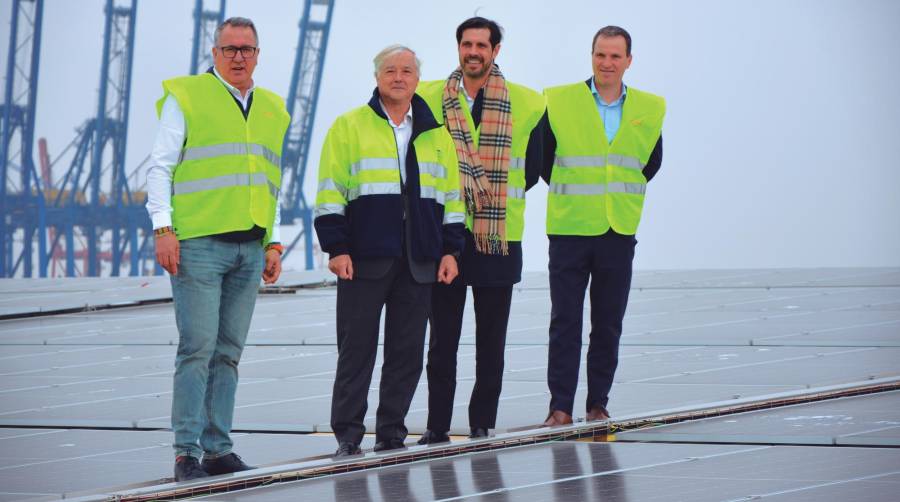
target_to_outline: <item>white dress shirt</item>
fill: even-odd
[[[381,107],[388,119],[388,121],[393,130],[398,151],[399,167],[401,180],[402,184],[406,185],[406,157],[408,149],[408,145],[411,138],[413,126],[413,116],[411,106],[408,109],[402,121],[399,125],[394,123],[387,111],[383,103],[379,100]]]
[[[463,80],[461,78],[459,89],[463,96],[466,101],[470,111],[472,110],[475,101],[475,97],[470,97],[467,92],[463,84]]]
[[[150,157],[150,165],[147,175],[147,207],[154,229],[172,225],[172,210],[171,203],[173,171],[179,160],[186,137],[186,129],[184,115],[174,96],[169,94],[164,102],[160,115],[159,125]],[[251,93],[256,89],[254,84],[244,95],[236,88],[224,80],[214,68],[215,75],[246,110]],[[281,191],[279,191],[271,237],[271,242],[280,242],[280,223]]]

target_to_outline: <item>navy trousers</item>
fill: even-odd
[[[468,409],[470,427],[494,428],[502,385],[506,334],[511,305],[512,285],[493,287],[472,286],[476,325],[475,341],[476,377]],[[428,429],[437,432],[446,432],[450,430],[456,385],[457,353],[460,339],[467,288],[464,282],[458,279],[449,285],[435,284],[432,294],[431,326],[427,368],[429,395]]]
[[[367,399],[376,360],[382,311],[385,311],[383,359],[379,389],[379,404],[376,413],[376,441],[403,440],[407,437],[405,418],[421,375],[427,317],[431,299],[432,284],[419,284],[412,275],[407,258],[391,259],[382,277],[367,278],[357,273],[352,280],[339,279],[337,287],[337,341],[338,357],[331,408],[331,426],[338,441],[360,444],[365,432],[364,418],[368,409]]]
[[[590,318],[591,326],[586,364],[588,389],[586,411],[596,403],[606,407],[618,362],[618,349],[631,281],[635,237],[610,233],[595,237],[565,236],[551,236],[549,244],[549,274],[552,309],[549,336],[548,385],[551,394],[550,409],[572,414],[578,379],[581,355],[584,303],[584,296],[590,282]]]

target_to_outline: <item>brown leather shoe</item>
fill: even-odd
[[[586,421],[608,420],[610,417],[607,410],[602,405],[596,404],[587,412]]]
[[[549,427],[572,424],[573,422],[572,416],[569,414],[559,410],[551,410],[547,418],[543,424],[543,426]]]

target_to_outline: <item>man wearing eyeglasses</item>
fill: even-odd
[[[157,263],[170,274],[179,336],[172,407],[176,482],[251,469],[232,451],[231,430],[239,363],[254,308],[260,277],[269,285],[280,276],[279,192],[281,182],[280,159],[283,139],[290,120],[281,97],[268,90],[256,87],[252,78],[259,52],[257,32],[251,19],[234,17],[223,22],[216,30],[213,67],[199,75],[176,78],[163,82],[164,95],[157,103],[160,122],[151,157],[152,164],[148,174],[148,206],[155,233]]]

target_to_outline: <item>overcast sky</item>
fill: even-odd
[[[337,115],[366,102],[374,85],[371,58],[386,45],[399,42],[415,49],[424,63],[422,79],[445,78],[457,64],[455,25],[476,12],[499,22],[506,30],[498,61],[508,79],[537,89],[582,80],[590,75],[590,40],[598,28],[611,23],[622,26],[632,33],[634,62],[625,76],[626,84],[664,96],[668,105],[664,127],[665,153],[661,171],[648,188],[635,265],[639,269],[876,266],[900,266],[900,118],[900,29],[900,3],[892,0],[762,0],[758,1],[650,0],[619,2],[577,1],[391,1],[337,0],[312,142],[307,197],[314,200],[316,164],[324,134]],[[46,137],[53,157],[74,138],[76,126],[95,114],[103,31],[103,0],[45,0],[36,137]],[[153,105],[161,92],[160,81],[189,70],[193,0],[140,0],[139,5],[126,166],[132,170],[149,152],[157,125]],[[261,51],[255,82],[286,96],[296,48],[301,1],[227,0],[226,16],[246,16],[258,23]],[[544,232],[546,185],[540,184],[529,192],[524,242],[526,270],[546,270],[547,241]],[[0,0],[0,63],[5,75],[11,0]],[[64,158],[54,170],[60,176],[70,160]]]

